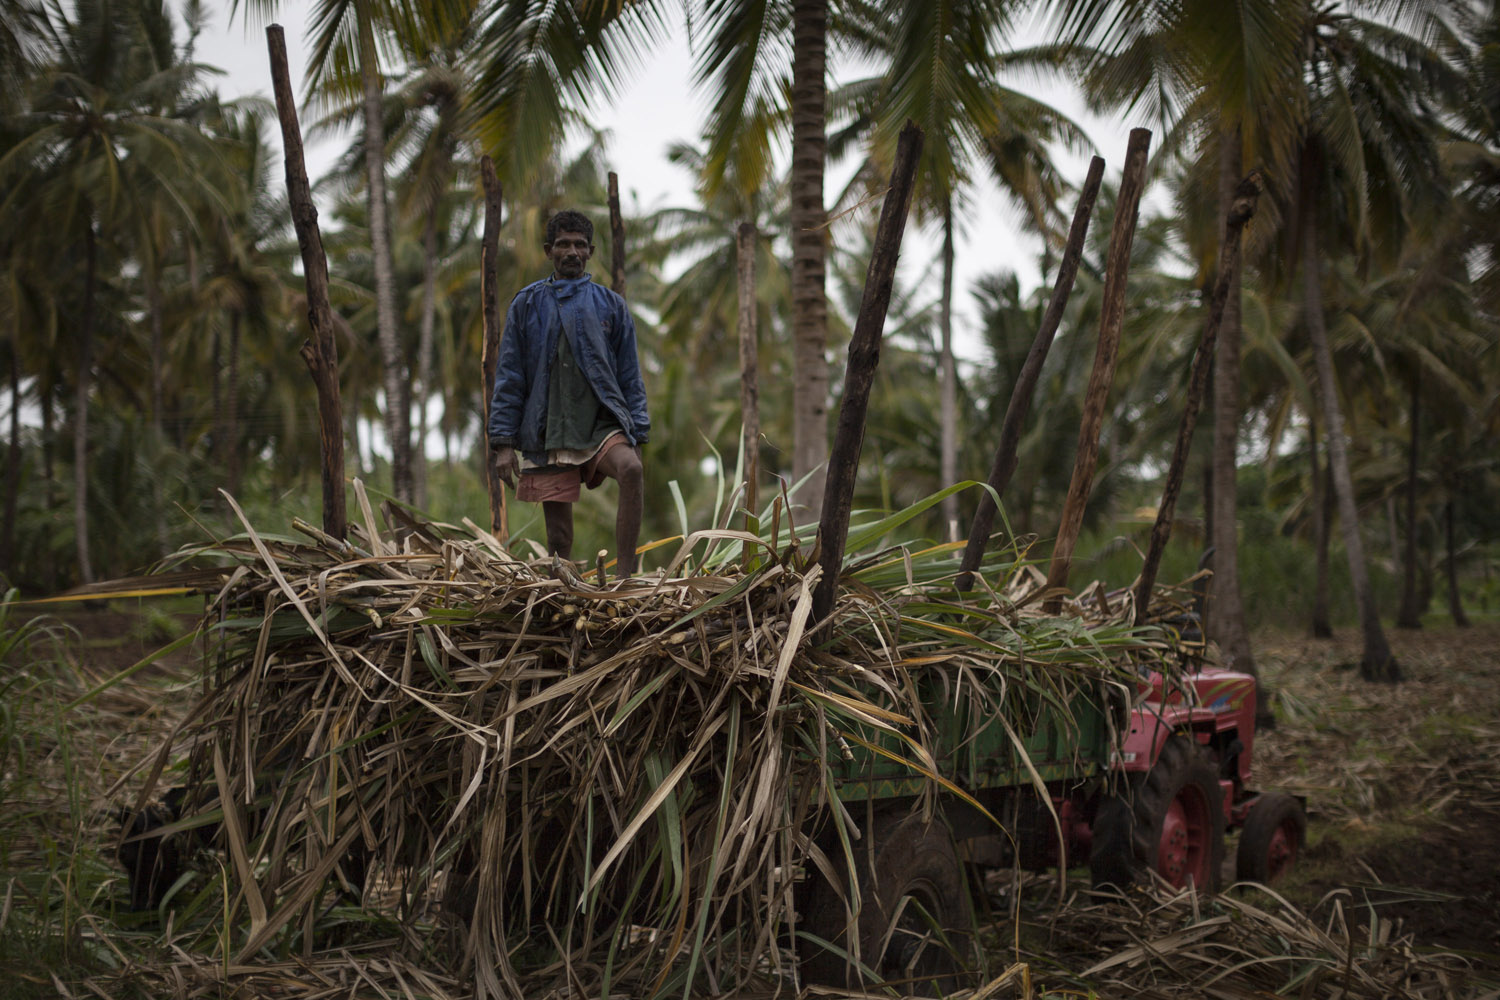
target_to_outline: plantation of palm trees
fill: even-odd
[[[301,19],[278,3],[0,0],[0,345],[5,468],[0,526],[0,995],[83,997],[1251,996],[1477,998],[1500,991],[1500,857],[1490,844],[1500,805],[1493,494],[1500,443],[1496,210],[1500,194],[1500,8],[1493,2],[1056,0],[1049,4],[779,0],[763,3],[317,0],[307,21],[307,79],[288,79],[279,26],[267,31],[267,97],[226,97],[203,28]],[[616,484],[583,492],[571,560],[551,554],[541,509],[499,483],[486,426],[510,297],[551,270],[545,224],[568,207],[594,219],[593,282],[622,293],[634,319],[650,417],[638,568],[615,551]],[[660,156],[686,182],[680,203],[631,213],[597,114],[663,46],[687,40],[703,124]],[[1132,134],[1129,147],[1098,149],[1057,100],[1067,87]],[[1010,203],[1015,230],[967,245],[982,190]],[[985,243],[1035,247],[1040,286],[983,259]],[[303,179],[302,138],[339,147],[328,174]]]

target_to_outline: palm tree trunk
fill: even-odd
[[[43,385],[39,378],[38,393],[42,425],[42,458],[45,508],[51,517],[58,507],[58,487],[55,468],[56,456],[56,431],[51,386]],[[54,592],[57,588],[57,564],[55,560],[45,558],[42,562],[40,583],[44,592]]]
[[[1332,508],[1330,495],[1331,481],[1320,464],[1318,456],[1318,438],[1316,416],[1309,412],[1309,451],[1311,462],[1312,515],[1315,549],[1315,586],[1310,631],[1314,638],[1332,638],[1329,602],[1329,540]]]
[[[353,445],[355,472],[361,476],[369,474],[371,465],[365,461],[365,452],[362,444],[360,430],[360,422],[357,407],[352,407],[344,413],[347,424],[346,433]]]
[[[7,467],[6,472],[3,534],[0,534],[0,571],[11,576],[15,571],[15,546],[21,455],[19,410],[21,403],[19,348],[18,338],[12,337],[9,371],[9,385],[11,401]]]
[[[958,481],[957,460],[956,399],[957,394],[956,367],[953,351],[952,300],[954,273],[954,239],[951,196],[945,200],[943,208],[942,283],[940,306],[940,359],[941,381],[940,416],[940,488],[945,488]],[[951,542],[959,540],[958,501],[956,494],[941,501],[941,514]]]
[[[1214,535],[1213,526],[1213,471],[1212,448],[1211,445],[1201,467],[1201,486],[1203,494],[1203,543],[1206,568],[1212,568],[1212,560],[1211,553]],[[1205,404],[1210,412],[1215,412],[1214,375],[1211,367],[1209,383],[1206,392]]]
[[[793,39],[791,107],[792,127],[792,156],[790,170],[792,264],[790,280],[793,351],[793,478],[798,481],[827,460],[829,370],[827,356],[827,307],[825,295],[825,212],[823,193],[826,152],[826,52],[827,0],[792,0]],[[824,476],[811,476],[797,497],[806,510],[815,513],[823,509]]]
[[[1406,532],[1403,561],[1403,582],[1402,597],[1396,623],[1398,628],[1421,629],[1421,602],[1417,590],[1417,507],[1419,451],[1420,387],[1420,369],[1415,363],[1410,375],[1410,418],[1407,479],[1405,502],[1405,528]]]
[[[1396,503],[1394,496],[1387,496],[1383,502],[1387,545],[1390,555],[1390,564],[1394,567],[1400,566],[1402,562],[1402,546],[1399,540],[1397,525]],[[1386,448],[1382,446],[1382,461],[1386,458]]]
[[[238,424],[239,372],[242,314],[237,308],[231,314],[231,321],[224,430],[221,446],[225,451],[228,465],[227,474],[228,491],[233,495],[238,495],[241,470],[241,445]]]
[[[45,502],[48,510],[53,509],[57,497],[55,464],[56,460],[56,431],[52,400],[53,390],[42,383],[39,378],[37,390],[38,402],[41,413],[42,437],[42,472],[45,485]]]
[[[370,0],[355,0],[360,52],[360,70],[363,89],[364,132],[369,224],[374,269],[378,339],[383,368],[383,385],[385,397],[385,429],[392,455],[393,494],[400,500],[409,503],[413,500],[410,421],[410,391],[399,335],[393,258],[386,189],[382,119],[382,87],[375,44]]]
[[[74,432],[74,517],[75,543],[81,582],[86,584],[94,582],[89,546],[87,502],[88,469],[87,464],[88,418],[95,316],[95,287],[97,275],[97,248],[92,219],[85,220],[86,266],[75,393]]]
[[[1431,547],[1422,549],[1418,564],[1419,577],[1418,582],[1418,606],[1419,616],[1424,615],[1429,610],[1434,592],[1433,579],[1434,568]]]
[[[222,339],[217,324],[213,324],[211,335],[211,397],[214,417],[212,431],[213,451],[218,452],[224,447],[225,431],[224,421],[225,409],[223,404],[222,375]]]
[[[150,332],[150,423],[153,448],[159,449],[165,444],[163,418],[164,379],[163,374],[163,310],[160,277],[154,258],[144,274]],[[151,477],[151,485],[154,528],[159,547],[165,552],[167,548],[168,531],[166,517],[166,505],[163,501],[159,477]]]
[[[1450,614],[1455,627],[1468,627],[1470,623],[1463,608],[1459,590],[1456,569],[1455,522],[1454,501],[1450,495],[1445,505],[1444,518],[1445,522],[1446,574]]]
[[[1320,262],[1316,213],[1316,184],[1307,178],[1315,172],[1305,162],[1302,194],[1303,228],[1304,317],[1315,360],[1319,402],[1326,419],[1329,459],[1343,538],[1359,613],[1364,646],[1360,673],[1365,679],[1392,682],[1399,681],[1402,675],[1383,632],[1368,575],[1359,528],[1332,359],[1323,320],[1319,267]]]
[[[151,393],[150,424],[157,440],[163,440],[163,399],[164,395],[163,358],[163,310],[160,278],[154,265],[145,277],[150,333],[150,365]]]
[[[1246,625],[1238,571],[1237,464],[1238,429],[1241,418],[1241,321],[1242,275],[1236,274],[1232,280],[1220,329],[1214,367],[1212,468],[1213,484],[1213,575],[1210,631],[1221,650],[1226,666],[1259,677]],[[1226,220],[1242,170],[1242,139],[1238,128],[1225,130],[1221,136],[1219,191],[1220,218]],[[1266,719],[1268,706],[1257,679],[1257,716]]]
[[[736,253],[741,401],[743,468],[745,487],[744,507],[752,517],[758,513],[758,501],[760,418],[759,411],[757,309],[755,273],[755,256],[758,245],[758,231],[755,222],[743,222],[738,227],[736,237]]]
[[[423,234],[424,260],[423,289],[418,350],[418,370],[416,383],[419,395],[416,401],[418,428],[411,458],[412,466],[414,503],[420,508],[427,509],[427,467],[425,447],[428,430],[428,405],[431,393],[435,328],[437,252],[437,206],[432,206],[428,211]]]

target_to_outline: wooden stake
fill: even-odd
[[[1234,278],[1239,268],[1242,231],[1255,212],[1261,190],[1259,173],[1253,172],[1240,182],[1231,205],[1219,257],[1219,273],[1211,301],[1208,318],[1195,357],[1187,398],[1143,568],[1135,593],[1134,622],[1145,623],[1151,594],[1165,547],[1170,537],[1175,507],[1185,472],[1192,437],[1207,387],[1219,330]]]
[[[738,330],[741,379],[740,386],[745,493],[743,505],[752,518],[758,509],[758,483],[760,422],[758,406],[758,357],[755,258],[758,241],[758,229],[752,221],[739,224],[736,235],[738,306]]]
[[[1107,259],[1100,332],[1093,369],[1086,391],[1073,472],[1045,589],[1052,591],[1065,587],[1097,461],[1100,430],[1114,373],[1123,321],[1130,254],[1137,223],[1138,208],[1144,182],[1151,132],[1137,127],[1130,134]],[[1061,610],[1061,598],[1054,596],[1044,606],[1053,615]]]
[[[843,394],[826,478],[819,532],[821,576],[814,591],[813,614],[818,621],[826,620],[833,608],[842,562],[871,386],[878,364],[881,339],[889,305],[899,253],[914,186],[917,163],[923,144],[923,131],[910,120],[901,130],[892,175],[880,217],[858,317],[849,346]]]
[[[486,444],[489,412],[493,395],[502,330],[496,286],[499,231],[502,219],[502,189],[491,157],[486,155],[481,158],[480,171],[485,203],[485,212],[481,243],[481,295],[483,330],[482,363],[484,431]],[[503,546],[508,540],[507,506],[504,489],[485,448],[485,474],[491,510],[491,529]]]
[[[617,174],[612,171],[608,173],[608,201],[611,231],[612,271],[612,289],[624,298],[626,292],[625,247],[625,230],[620,204]]]
[[[1036,336],[1020,371],[1007,407],[988,481],[996,496],[1002,495],[1014,471],[1020,435],[1045,361],[1072,290],[1082,253],[1093,208],[1101,185],[1105,161],[1096,155],[1091,162],[1075,213],[1052,295]],[[963,592],[972,588],[972,574],[977,571],[985,552],[998,507],[988,492],[981,496],[971,527],[961,563],[957,589]]]
[[[317,390],[320,433],[323,531],[340,540],[346,537],[343,420],[333,315],[329,301],[327,263],[305,166],[302,140],[288,68],[283,28],[274,23],[266,28],[275,100],[284,143],[284,163],[289,202],[304,269],[311,337],[300,350]]]

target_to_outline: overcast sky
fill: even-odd
[[[672,142],[699,140],[706,102],[695,96],[691,83],[691,61],[684,38],[678,37],[651,53],[613,104],[598,103],[593,123],[610,132],[609,157],[619,175],[627,213],[693,202],[691,177],[665,160]],[[1024,290],[1037,285],[1040,240],[1028,233],[1017,215],[982,174],[956,244],[956,343],[960,354],[974,358],[979,342],[969,330],[976,317],[968,288],[976,277],[1004,267],[1018,272]],[[219,0],[208,31],[198,40],[197,59],[225,70],[219,90],[226,97],[253,94],[270,97],[271,85],[263,21],[248,24],[244,2],[231,26],[228,0]],[[1108,177],[1117,177],[1131,123],[1086,115],[1076,90],[1013,80],[1011,85],[1046,99],[1078,120],[1109,164]],[[277,20],[286,27],[289,67],[300,99],[306,72],[305,14],[310,4],[285,3]],[[937,233],[909,225],[903,249],[903,280],[915,280],[938,251]],[[308,172],[315,180],[333,163],[338,146],[326,143],[308,149]],[[1081,182],[1087,159],[1058,152],[1073,182]],[[834,168],[824,189],[827,199],[835,197],[850,168]],[[326,219],[329,206],[318,206]]]

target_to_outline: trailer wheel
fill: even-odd
[[[843,896],[816,871],[810,874],[803,898],[799,966],[803,983],[843,988],[872,984],[861,965],[884,981],[903,981],[903,994],[938,997],[959,988],[959,979],[968,966],[972,907],[965,875],[949,831],[939,821],[925,822],[918,813],[877,817],[866,839],[853,844],[861,904],[852,927],[845,898],[850,888],[847,867],[838,850],[828,852],[840,879]],[[832,944],[834,951],[804,935]]]
[[[1176,888],[1192,883],[1204,891],[1216,891],[1224,849],[1224,820],[1221,789],[1216,769],[1201,749],[1187,736],[1173,736],[1166,741],[1155,765],[1144,777],[1134,777],[1121,795],[1104,797],[1095,816],[1091,854],[1091,874],[1094,887],[1113,886],[1118,889],[1148,880],[1152,870]]]
[[[1307,821],[1303,808],[1297,799],[1284,793],[1267,793],[1258,797],[1251,806],[1240,838],[1236,859],[1236,876],[1239,880],[1271,884],[1282,878],[1294,867],[1296,858],[1305,842]]]

